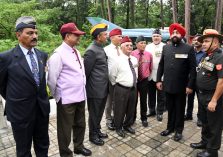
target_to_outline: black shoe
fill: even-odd
[[[165,130],[159,134],[162,136],[167,136],[172,133],[174,132],[171,130],[167,130],[169,129]]]
[[[113,130],[111,131],[115,130],[115,128],[114,123],[106,123],[107,126],[109,130]]]
[[[108,135],[104,133],[102,133],[99,129],[98,134],[99,138],[108,138]]]
[[[144,127],[148,127],[148,123],[147,120],[143,120],[142,123],[142,124]]]
[[[185,121],[193,120],[193,117],[191,116],[185,115],[184,118]]]
[[[146,116],[148,117],[152,117],[156,115],[156,112],[151,112]]]
[[[118,129],[117,131],[116,129],[116,132],[119,136],[124,138],[125,136],[125,134],[123,130],[122,129]]]
[[[212,151],[210,152],[206,150],[197,154],[197,157],[218,157],[218,151]]]
[[[81,148],[83,149],[78,149],[74,150],[74,153],[77,154],[82,154],[84,156],[91,156],[92,153],[91,150],[90,150],[86,148]]]
[[[198,127],[202,127],[202,123],[201,120],[198,119],[197,121],[197,125]]]
[[[190,146],[191,147],[195,149],[206,149],[206,143],[202,141],[198,143],[191,143]]]
[[[128,132],[128,133],[135,134],[135,130],[129,126],[130,127],[124,127],[124,130]]]
[[[176,132],[174,136],[174,141],[180,141],[182,138],[182,133],[180,133]]]
[[[102,139],[98,138],[90,138],[90,140],[88,140],[96,145],[100,146],[104,145],[104,141]]]
[[[162,121],[163,117],[163,115],[161,114],[157,114],[157,121]]]

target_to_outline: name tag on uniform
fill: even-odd
[[[175,58],[180,58],[184,59],[188,58],[188,54],[175,54]]]
[[[204,62],[203,65],[204,68],[210,71],[214,71],[213,70],[215,66],[213,63],[209,62]]]
[[[161,57],[162,52],[157,50],[156,52],[155,50],[155,56],[157,57]]]

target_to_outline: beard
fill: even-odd
[[[181,42],[181,38],[179,38],[175,36],[171,38],[172,43],[175,44],[179,44]]]

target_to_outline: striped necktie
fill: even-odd
[[[130,56],[128,60],[129,62],[130,68],[133,75],[133,86],[136,87],[136,73],[130,58]]]
[[[34,53],[30,50],[29,49],[28,54],[29,55],[31,62],[31,70],[33,74],[34,79],[38,87],[40,84],[40,79],[39,72],[36,60],[34,58]]]

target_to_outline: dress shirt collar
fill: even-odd
[[[119,46],[115,46],[112,42],[110,44],[112,48],[116,49],[120,47]]]
[[[136,49],[138,55],[142,55],[140,54],[144,55],[144,51],[141,52],[140,50]]]
[[[28,51],[30,51],[24,47],[20,44],[19,45],[22,51],[25,56],[28,55]],[[31,51],[35,54],[34,48],[32,48]]]
[[[128,56],[122,52],[120,55],[122,57],[127,60],[130,58],[131,60],[131,56],[132,55]]]

